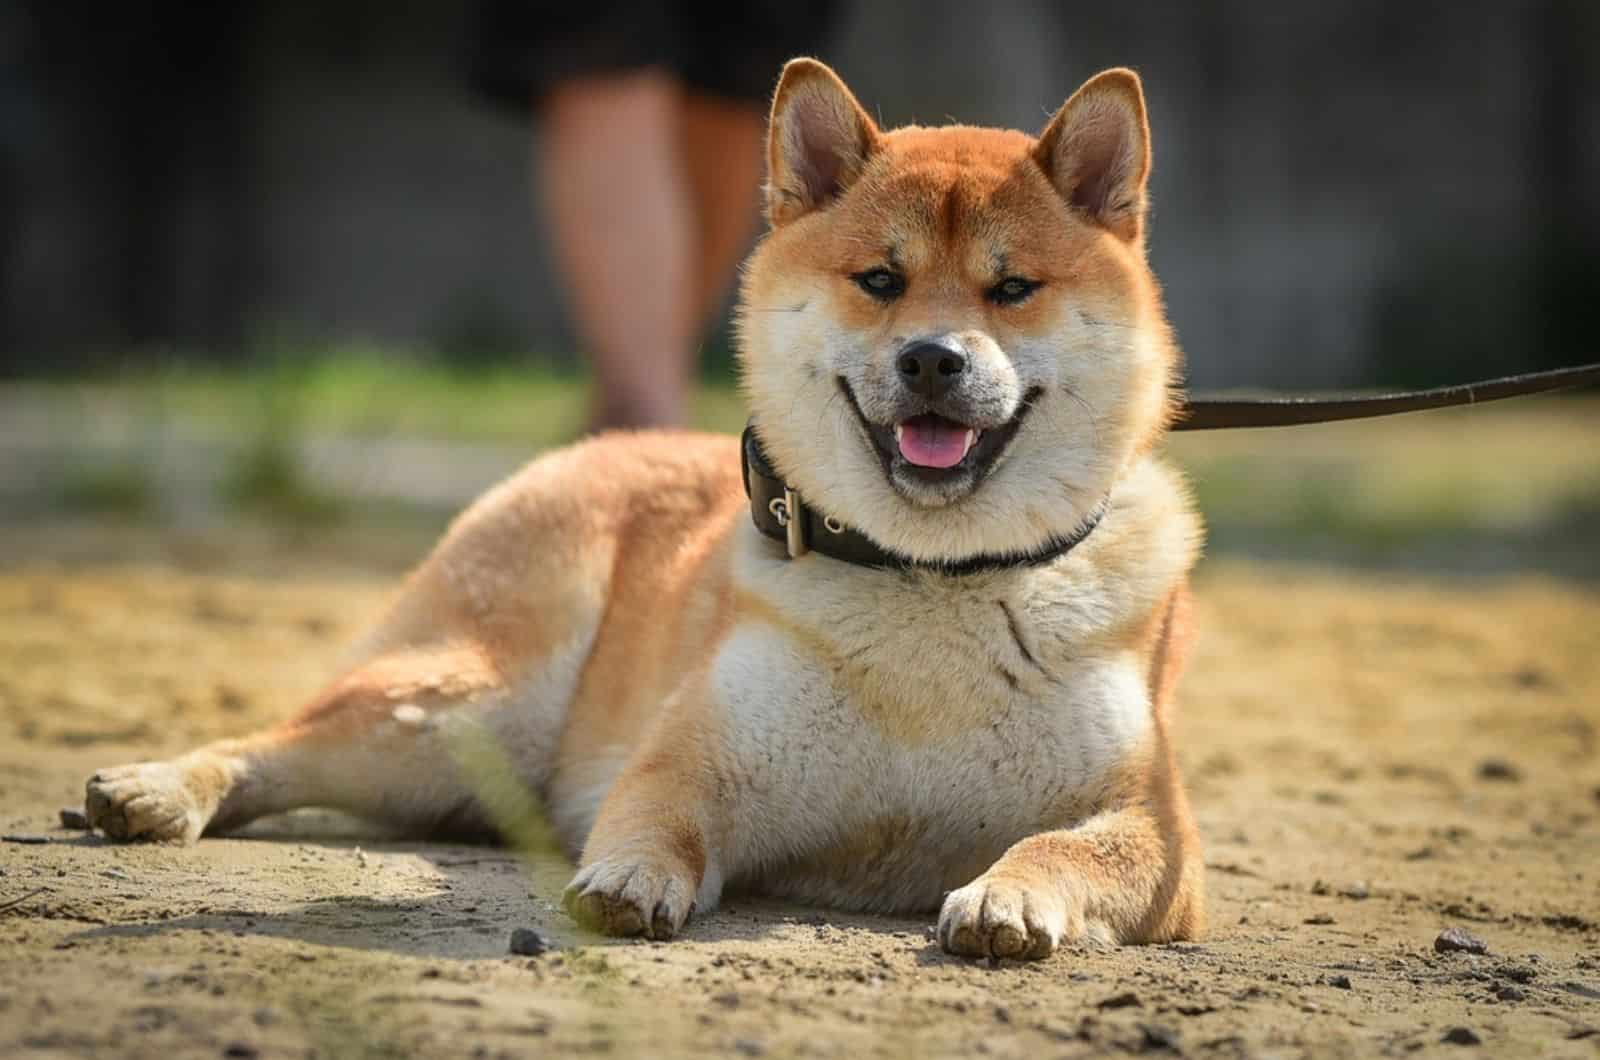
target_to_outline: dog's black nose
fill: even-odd
[[[897,360],[897,367],[905,384],[914,392],[929,398],[939,398],[948,392],[966,369],[967,361],[965,353],[960,346],[949,340],[916,341],[901,352]]]

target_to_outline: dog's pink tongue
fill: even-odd
[[[901,454],[911,464],[933,468],[949,468],[959,463],[967,453],[968,428],[932,416],[919,416],[901,423],[897,432],[898,447]]]

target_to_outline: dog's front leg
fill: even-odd
[[[602,804],[580,860],[580,869],[564,893],[563,907],[580,922],[611,935],[644,935],[656,939],[670,939],[685,923],[708,876],[719,878],[708,860],[708,840],[713,833],[715,788],[704,735],[687,730],[677,733],[660,733],[624,769]],[[713,881],[704,904],[714,901],[720,885]]]
[[[1152,942],[1196,937],[1202,929],[1202,863],[1186,806],[1162,811],[1146,805],[1132,805],[1099,814],[1073,828],[1036,834],[1016,843],[978,879],[946,896],[939,919],[938,934],[943,949],[963,956],[1037,959],[1048,955],[1060,944],[1086,938],[1115,943]]]

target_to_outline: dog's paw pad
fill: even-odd
[[[580,870],[564,893],[563,905],[569,914],[584,925],[614,936],[645,936],[655,939],[671,939],[683,925],[692,910],[696,884],[686,873],[649,858],[620,857],[603,858]]]
[[[1066,916],[1059,897],[1028,884],[1000,879],[992,880],[981,879],[950,893],[942,906],[937,933],[942,947],[948,952],[962,956],[1037,959],[1052,953],[1064,934]]]
[[[85,807],[90,825],[119,840],[145,840],[192,843],[198,839],[205,825],[205,815],[185,783],[185,774],[180,766],[168,761],[124,766],[98,771],[87,781]]]

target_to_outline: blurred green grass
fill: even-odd
[[[583,375],[539,365],[522,368],[500,363],[478,368],[457,368],[425,356],[410,356],[374,347],[349,346],[314,355],[279,358],[245,371],[185,368],[132,377],[107,384],[132,400],[205,422],[234,424],[251,420],[276,425],[291,423],[299,430],[370,436],[405,435],[453,441],[514,443],[540,450],[572,441],[584,431],[592,387]],[[693,424],[703,429],[732,432],[743,429],[743,404],[731,379],[703,381],[694,394]]]

